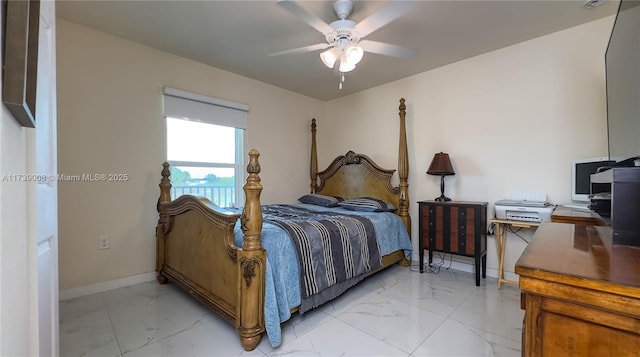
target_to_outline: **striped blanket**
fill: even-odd
[[[362,216],[341,214],[334,212],[319,212],[292,205],[267,205],[262,207],[263,218],[264,222],[276,225],[287,232],[296,248],[300,270],[301,302],[299,312],[303,313],[336,297],[363,279],[367,273],[380,267],[382,263],[373,225],[370,220]]]

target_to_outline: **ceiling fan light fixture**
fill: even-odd
[[[349,62],[344,54],[342,55],[340,59],[339,72],[344,73],[349,72],[355,69],[356,65],[353,63]]]
[[[329,68],[333,68],[338,58],[338,52],[336,48],[332,48],[320,53],[320,57],[324,65],[328,67]]]
[[[358,64],[362,59],[363,57],[364,52],[361,46],[360,46],[356,44],[353,44],[346,48],[345,53],[346,58],[348,62],[354,65]]]
[[[364,37],[413,10],[417,6],[415,1],[391,1],[386,5],[357,23],[349,19],[354,7],[353,0],[336,0],[334,4],[334,11],[339,19],[328,23],[318,16],[301,5],[302,0],[280,0],[276,3],[324,35],[326,42],[279,52],[273,55],[310,52],[318,50],[324,50],[320,55],[321,60],[326,67],[334,69],[339,60],[338,68],[340,79],[340,90],[344,79],[344,74],[355,69],[362,59],[365,51],[393,57],[407,58],[413,55],[414,51],[390,44],[370,40],[361,41]],[[605,0],[582,0],[586,1],[607,1]],[[364,45],[364,49],[360,44]]]

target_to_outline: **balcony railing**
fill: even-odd
[[[172,200],[182,195],[187,194],[197,196],[202,196],[207,198],[220,207],[226,208],[235,206],[235,192],[234,187],[230,186],[194,185],[190,186],[172,186],[171,194]]]

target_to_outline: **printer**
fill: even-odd
[[[536,222],[538,223],[551,221],[551,215],[555,207],[546,201],[511,200],[500,200],[495,203],[496,219],[532,222]]]

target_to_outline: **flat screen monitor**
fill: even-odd
[[[607,124],[608,132],[609,159],[619,161],[640,157],[640,1],[623,0],[619,3],[619,8],[605,56],[606,70]]]
[[[615,164],[617,162],[606,157],[599,157],[597,158],[581,159],[573,162],[572,169],[572,200],[579,202],[589,202],[589,196],[591,192],[591,187],[590,176],[595,173],[599,172]]]

